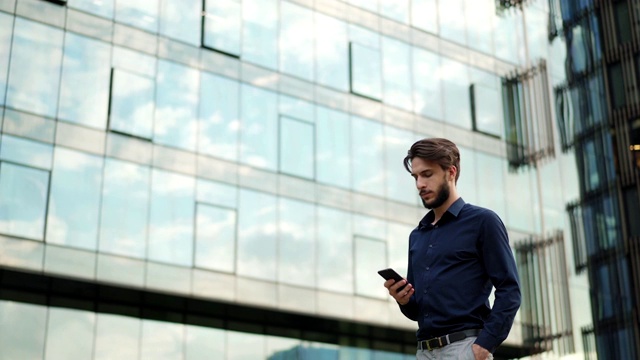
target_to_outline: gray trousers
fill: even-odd
[[[416,357],[417,360],[475,360],[475,358],[472,350],[472,346],[476,338],[477,337],[469,337],[440,348],[431,350],[417,350]],[[489,358],[482,360],[493,360],[493,356],[490,354]]]

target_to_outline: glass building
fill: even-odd
[[[523,285],[523,304],[509,337],[494,355],[497,360],[537,356],[552,359],[591,358],[605,346],[638,338],[637,301],[631,281],[638,280],[638,172],[631,166],[619,167],[635,153],[627,146],[640,143],[637,122],[637,96],[618,85],[637,70],[637,51],[598,48],[589,64],[581,50],[599,36],[600,12],[619,17],[633,1],[593,5],[580,12],[576,1],[405,0],[0,0],[0,359],[414,359],[416,324],[406,320],[387,294],[376,271],[387,266],[406,273],[408,235],[425,212],[401,161],[412,142],[425,137],[447,137],[458,144],[463,154],[458,188],[465,201],[495,210],[507,225]],[[630,40],[626,49],[637,49],[636,25],[630,16],[620,32]],[[611,125],[626,139],[609,137]],[[580,112],[591,106],[589,124]],[[626,110],[610,110],[614,99]],[[622,356],[638,350],[628,345]]]

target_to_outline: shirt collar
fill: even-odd
[[[460,212],[466,203],[460,196],[454,203],[452,203],[443,216],[443,217],[448,213],[457,218]],[[430,225],[433,221],[435,217],[433,210],[430,210],[421,220],[418,227],[424,227]]]

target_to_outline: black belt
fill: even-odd
[[[426,340],[418,341],[418,350],[431,350],[443,347],[450,344],[464,339],[468,337],[477,336],[479,335],[481,330],[477,329],[473,329],[471,330],[466,330],[449,334],[442,336],[433,338]]]

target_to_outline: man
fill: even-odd
[[[408,270],[407,278],[400,281],[388,280],[383,284],[398,303],[403,314],[410,319],[418,322],[419,328],[417,332],[418,346],[417,359],[472,359],[479,360],[494,359],[492,354],[508,335],[521,300],[517,270],[504,224],[493,211],[466,203],[457,193],[456,185],[460,172],[460,156],[457,146],[447,139],[435,138],[420,140],[411,146],[404,160],[404,165],[414,178],[423,204],[429,211],[410,234]],[[495,290],[495,299],[492,309],[488,299],[493,286]],[[486,172],[482,176],[493,176],[497,175]]]

